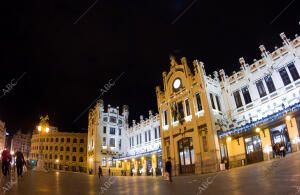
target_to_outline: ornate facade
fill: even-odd
[[[104,174],[108,174],[108,170],[110,169],[112,174],[116,175],[120,175],[123,173],[128,175],[131,173],[135,175],[146,175],[160,173],[161,163],[161,158],[159,120],[158,115],[152,115],[152,111],[149,111],[149,119],[144,119],[142,115],[140,118],[140,123],[135,124],[135,119],[133,122],[133,126],[129,127],[128,122],[129,110],[127,105],[122,107],[122,114],[119,112],[119,107],[113,108],[109,104],[107,110],[105,110],[103,101],[99,99],[94,108],[90,110],[89,117],[88,140],[88,170],[90,174],[96,174],[100,165],[102,167]]]
[[[3,151],[5,147],[6,143],[6,127],[4,122],[0,120],[0,151]]]
[[[15,135],[13,135],[11,142],[11,151],[15,151],[13,152],[19,151],[23,153],[25,159],[27,159],[31,156],[29,156],[30,152],[31,140],[31,135],[30,133],[24,134],[19,130]]]
[[[300,119],[299,115],[300,105],[299,101],[300,95],[300,81],[299,77],[300,65],[300,40],[298,36],[293,40],[289,40],[284,33],[280,34],[284,45],[269,53],[263,45],[259,46],[262,58],[249,65],[240,57],[241,70],[228,77],[222,69],[219,76],[217,70],[213,74],[213,78],[205,73],[204,64],[196,60],[193,63],[193,73],[189,67],[185,58],[181,58],[181,64],[177,64],[176,60],[171,56],[171,71],[162,73],[163,81],[163,90],[156,86],[158,110],[160,114],[163,158],[164,163],[170,156],[174,175],[185,173],[201,173],[218,171],[224,165],[228,168],[239,166],[269,159],[274,157],[272,146],[277,143],[284,144],[288,153],[298,150],[300,141],[298,127]]]

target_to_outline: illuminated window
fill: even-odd
[[[168,125],[167,111],[168,110],[164,110],[164,125]]]
[[[210,97],[211,103],[213,109],[216,109],[213,97],[213,95],[214,94],[210,93]]]
[[[111,135],[115,135],[115,128],[110,127],[112,128],[110,128],[110,133]]]
[[[106,157],[103,157],[102,160],[102,166],[104,167],[108,166],[106,164]]]

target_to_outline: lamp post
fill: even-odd
[[[49,128],[49,124],[48,122],[49,118],[48,116],[44,117],[41,116],[40,118],[41,120],[38,126],[37,127],[38,133],[39,135],[48,134],[50,129]],[[41,146],[40,151],[40,153],[37,164],[37,169],[44,169],[43,156],[43,152],[44,146],[43,142],[39,142],[41,143],[40,148]]]

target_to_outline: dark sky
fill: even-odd
[[[286,32],[288,37],[294,38],[294,34],[299,33],[299,15],[300,1],[295,1],[281,14],[282,10],[290,4],[291,0],[267,1],[190,1],[176,0],[168,1],[154,0],[128,1],[88,0],[84,1],[64,0],[34,0],[30,1],[6,1],[1,4],[1,45],[2,49],[0,61],[0,93],[12,79],[17,79],[26,71],[25,75],[0,101],[0,119],[6,122],[9,133],[21,129],[25,132],[33,129],[41,114],[49,114],[51,124],[58,126],[61,131],[77,131],[87,128],[87,111],[79,121],[73,122],[76,118],[96,97],[100,95],[100,91],[109,80],[117,78],[121,73],[125,72],[116,84],[108,92],[103,95],[104,102],[113,106],[129,105],[130,113],[130,121],[134,119],[138,120],[140,114],[147,116],[150,109],[157,113],[155,86],[162,84],[161,72],[169,70],[169,54],[175,55],[178,60],[185,55],[190,63],[195,59],[204,61],[207,73],[224,68],[228,75],[240,67],[238,60],[242,55],[250,64],[254,58],[260,58],[258,46],[263,43],[268,50],[273,50],[275,45],[280,46],[282,42],[279,36],[279,32]],[[96,4],[75,24],[76,20],[94,3]],[[280,14],[277,19],[272,24],[271,21]],[[173,24],[175,20],[179,15],[183,15]]]

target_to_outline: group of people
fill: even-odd
[[[4,176],[6,176],[10,174],[10,165],[12,160],[12,156],[8,150],[4,149],[1,155],[2,165],[2,172]],[[23,170],[23,166],[27,164],[26,163],[22,152],[18,151],[17,151],[14,156],[16,157],[16,161],[17,173],[18,177],[21,176],[22,176]]]
[[[284,143],[285,142],[281,142],[279,143],[275,143],[273,146],[273,151],[275,152],[276,156],[277,158],[277,156],[280,157],[285,157],[286,155],[286,147]]]

